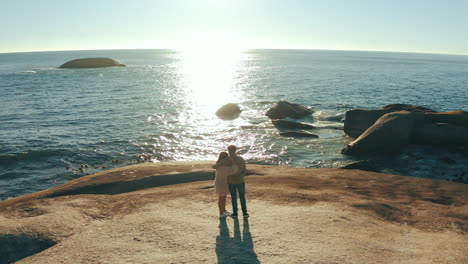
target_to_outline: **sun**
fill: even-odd
[[[197,105],[199,110],[205,114],[212,115],[217,108],[226,103],[235,103],[241,100],[241,94],[236,88],[239,70],[246,55],[242,49],[234,43],[229,43],[215,38],[201,37],[186,44],[185,47],[177,49],[178,67],[182,77],[183,85],[187,89],[187,93],[194,106]]]

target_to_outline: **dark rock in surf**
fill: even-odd
[[[69,61],[61,65],[59,68],[95,68],[114,67],[116,66],[121,67],[125,67],[126,65],[120,63],[112,59],[108,58],[84,58],[80,59],[77,59]]]
[[[391,110],[379,109],[380,110],[375,110],[353,109],[355,110],[350,110],[346,112],[344,123],[344,129],[343,127],[345,133],[352,138],[357,138],[376,122],[379,118],[386,114],[391,112]]]
[[[445,123],[457,126],[468,127],[468,112],[464,111],[452,111],[450,112],[428,113],[425,114],[425,123]]]
[[[303,106],[297,104],[293,104],[286,101],[279,101],[276,105],[271,108],[266,112],[266,116],[267,116],[272,119],[283,119],[287,117],[293,118],[297,119],[300,118],[313,114],[313,111]]]
[[[302,123],[290,121],[282,119],[274,119],[270,121],[278,128],[291,129],[299,129],[308,130],[315,129],[315,127],[314,126]]]
[[[221,119],[226,120],[231,120],[235,119],[239,116],[242,111],[238,105],[237,104],[229,103],[222,106],[222,107],[217,110],[215,114]]]
[[[394,154],[399,152],[410,143],[413,131],[413,127],[417,126],[423,122],[423,113],[411,113],[407,111],[400,111],[386,114],[380,118],[368,129],[359,137],[344,148],[340,153],[347,155],[357,155],[373,153],[386,154]]]
[[[391,104],[383,107],[381,108],[383,109],[392,111],[396,112],[397,111],[403,111],[416,112],[431,113],[435,113],[435,111],[431,109],[425,107],[413,105],[403,104]]]
[[[317,135],[304,132],[299,132],[289,131],[287,132],[282,132],[281,131],[280,136],[286,137],[303,138],[318,138],[318,136]]]
[[[437,146],[448,147],[448,148],[462,146],[468,146],[468,127],[458,126],[446,123],[442,123],[428,124],[426,123],[421,126],[415,127],[412,138],[413,143],[420,144]]]
[[[344,126],[344,132],[352,138],[357,138],[376,122],[379,118],[388,113],[393,112],[402,111],[406,111],[414,113],[435,114],[437,115],[434,110],[425,107],[413,105],[403,104],[392,104],[383,107],[382,109],[373,110],[357,109],[347,111],[345,115]],[[456,119],[460,117],[456,117],[452,119]]]
[[[349,137],[358,138],[342,150],[342,153],[348,155],[363,154],[372,150],[379,153],[386,152],[390,149],[397,150],[408,143],[428,145],[436,146],[451,149],[466,155],[467,151],[463,151],[468,147],[468,112],[463,111],[437,112],[425,107],[411,105],[397,104],[385,106],[384,109],[374,110],[366,110],[358,109],[347,111],[344,126],[344,131]],[[398,113],[400,117],[404,111],[409,117],[413,116],[413,121],[399,118],[389,118],[390,113]],[[393,112],[400,109],[406,109],[401,112]],[[407,136],[409,134],[409,143]]]

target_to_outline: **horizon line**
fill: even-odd
[[[239,51],[260,50],[287,50],[310,51],[344,51],[367,52],[397,53],[419,54],[438,55],[445,55],[464,56],[468,56],[468,54],[453,53],[433,52],[408,51],[390,50],[372,50],[350,49],[330,49],[308,48],[240,48]],[[97,49],[91,48],[93,49],[72,49],[50,50],[42,50],[20,51],[5,51],[7,52],[0,51],[0,54],[29,53],[52,52],[80,51],[107,51],[130,50],[163,50],[182,51],[185,49],[175,48],[103,48]]]

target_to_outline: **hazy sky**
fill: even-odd
[[[135,48],[192,48],[211,47],[234,48],[283,48],[369,50],[468,54],[468,0],[197,0],[0,0],[0,52],[55,50]]]

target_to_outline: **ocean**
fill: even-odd
[[[193,51],[156,50],[102,50],[98,51],[67,51],[0,54],[0,201],[59,185],[79,177],[104,170],[144,162],[212,160],[230,144],[238,145],[240,154],[250,163],[300,167],[340,167],[358,159],[341,155],[340,150],[351,140],[340,130],[345,111],[356,108],[377,109],[389,104],[401,103],[425,106],[437,111],[468,110],[468,56],[429,54],[354,51],[297,50]],[[427,146],[412,146],[399,156],[382,158],[377,161],[384,171],[396,174],[449,180],[453,177],[468,175],[468,158],[460,154]],[[265,115],[266,111],[281,99],[313,108],[313,116],[299,120],[319,127],[311,133],[318,134],[319,139],[301,139],[283,138]],[[60,65],[69,60],[86,57],[110,57],[128,66],[122,67],[91,69],[58,69]],[[229,121],[221,120],[214,114],[218,108],[227,103],[238,103],[243,111],[238,119]]]

